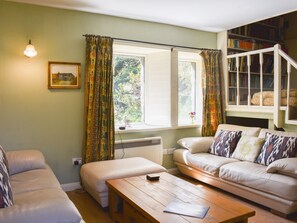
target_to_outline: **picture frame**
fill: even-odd
[[[48,64],[48,89],[79,89],[81,86],[81,63],[63,62],[59,62],[49,61]]]

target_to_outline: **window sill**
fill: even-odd
[[[162,126],[144,125],[137,125],[129,127],[125,127],[127,128],[124,130],[119,130],[119,127],[117,126],[115,127],[116,131],[116,133],[135,133],[139,132],[156,131],[163,131],[170,130],[183,129],[194,128],[198,128],[201,126],[197,124],[193,124],[195,125],[191,125],[173,126]]]

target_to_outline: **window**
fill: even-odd
[[[123,126],[134,129],[141,129],[177,126],[194,124],[190,120],[189,112],[195,112],[199,118],[201,106],[197,106],[201,97],[198,92],[200,88],[198,87],[199,71],[198,73],[199,62],[198,53],[181,52],[177,50],[173,50],[166,48],[157,48],[154,46],[125,45],[116,43],[114,46],[114,93],[115,121],[116,127]],[[196,117],[195,124],[200,122]]]
[[[178,125],[200,124],[202,120],[202,98],[201,77],[200,70],[201,66],[200,62],[200,57],[198,53],[186,52],[178,52]],[[191,116],[190,113],[195,114]]]
[[[130,123],[144,123],[144,85],[143,87],[144,79],[144,57],[139,56],[119,55],[114,55],[114,97],[115,123],[119,125]]]
[[[196,108],[196,84],[196,64],[195,62],[187,61],[179,61],[178,64],[178,123],[184,124],[195,124],[193,123],[192,123],[192,119],[195,121],[196,113],[197,113]],[[195,114],[194,116],[193,114],[193,118],[191,119],[189,113]]]

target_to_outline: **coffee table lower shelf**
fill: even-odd
[[[200,188],[179,178],[178,178],[167,173],[160,173],[160,181],[154,182],[147,181],[145,176],[141,176],[112,180],[108,180],[107,184],[109,188],[109,213],[111,218],[114,223],[248,223],[248,218],[255,215],[255,211],[239,203],[206,188]],[[173,199],[181,200],[187,202],[209,206],[210,208],[205,218],[203,219],[172,214],[163,212],[166,205]]]

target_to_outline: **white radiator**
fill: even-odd
[[[115,143],[115,159],[118,159],[132,157],[143,157],[161,165],[162,165],[163,157],[163,149],[162,138],[160,137],[151,137],[149,138],[130,139],[128,140],[117,140]]]

